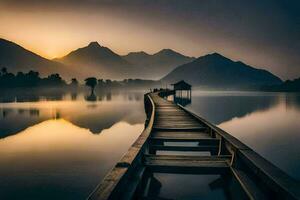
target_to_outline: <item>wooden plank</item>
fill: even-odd
[[[199,123],[200,122],[188,116],[156,116],[156,121],[159,120],[167,120],[171,121],[182,120],[195,122]]]
[[[196,123],[175,123],[177,124],[169,123],[159,122],[155,122],[154,125],[156,127],[161,127],[176,128],[182,129],[183,128],[187,128],[192,127],[190,128],[201,127],[202,129],[202,126]]]
[[[213,124],[209,122],[203,118],[193,113],[180,105],[178,105],[179,107],[191,116],[198,120],[199,122],[204,124],[208,127],[212,129],[216,134],[225,139],[226,143],[227,144],[229,145],[228,148],[231,148],[231,152],[235,152],[237,148],[238,149],[248,149],[250,148],[236,138],[231,135]]]
[[[155,118],[156,120],[160,119],[158,120],[168,120],[166,119],[173,120],[179,119],[182,120],[190,120],[195,121],[199,123],[198,121],[193,119],[188,116],[184,115],[156,115]]]
[[[158,117],[186,117],[190,118],[190,116],[189,116],[185,113],[178,112],[176,113],[171,113],[165,112],[167,113],[159,112],[160,113],[157,112],[155,116]]]
[[[180,128],[172,127],[164,127],[154,126],[153,129],[155,131],[207,131],[207,128],[205,127],[178,127]]]
[[[178,124],[182,123],[184,124],[188,123],[186,124],[197,124],[199,125],[200,123],[194,120],[191,120],[187,118],[179,118],[173,119],[175,118],[171,119],[173,118],[158,118],[154,121],[157,123],[163,123]]]
[[[255,152],[250,149],[248,150],[241,150],[238,152],[238,156],[243,162],[261,182],[267,187],[273,191],[273,193],[276,193],[278,197],[289,199],[300,199],[300,186],[299,182],[289,176],[284,172],[280,169],[265,159]]]
[[[164,122],[177,124],[180,123],[186,123],[201,124],[197,121],[192,119],[181,117],[173,118],[167,117],[163,118],[161,117],[157,117],[155,121],[155,122],[159,122],[166,123]]]
[[[177,112],[157,112],[156,115],[157,117],[162,116],[167,116],[165,117],[170,116],[170,117],[173,116],[179,116],[188,117],[190,116],[186,115],[186,113],[179,112],[175,111]]]
[[[240,184],[243,189],[249,198],[249,199],[254,200],[262,200],[269,199],[257,185],[246,173],[241,170],[237,169],[235,169],[231,167],[231,170],[233,174],[236,179]]]
[[[161,132],[157,132],[153,134],[151,134],[150,139],[155,141],[172,142],[197,142],[200,144],[205,145],[203,144],[212,145],[219,145],[220,140],[216,138],[212,138],[208,136],[210,135],[203,133],[199,134],[191,133],[193,134],[186,133],[180,134],[176,134],[176,132],[172,132],[168,133],[169,132],[165,132],[159,133]]]
[[[200,127],[204,127],[201,124],[193,122],[187,122],[181,121],[183,122],[179,121],[174,123],[167,121],[156,121],[153,123],[157,126],[170,126],[170,127],[174,126],[174,127],[187,126]]]
[[[125,190],[121,192],[120,191],[121,197],[118,197],[118,199],[127,200],[132,200],[132,198],[134,195],[141,181],[145,171],[145,167],[141,167],[137,169],[136,168],[133,174],[132,172],[132,175],[128,177],[122,188]]]
[[[183,121],[183,120],[181,121],[179,120],[175,122],[170,121],[166,120],[159,120],[161,121],[156,121],[153,123],[157,124],[161,124],[173,126],[184,125],[191,125],[204,127],[202,125],[196,122],[188,121]]]
[[[164,138],[171,138],[184,137],[197,138],[202,139],[207,138],[211,138],[209,134],[205,132],[199,131],[152,131],[151,136],[151,137]]]
[[[225,161],[230,162],[230,161],[232,157],[231,155],[220,155],[204,156],[200,156],[182,155],[160,155],[144,154],[144,159],[151,159],[160,160],[158,159],[167,160],[194,160],[211,161]]]
[[[210,138],[192,138],[184,137],[180,137],[174,138],[176,137],[168,138],[163,138],[151,137],[150,140],[153,141],[170,142],[197,142],[201,145],[213,145],[218,146],[219,144],[220,139]]]
[[[113,168],[111,172],[106,175],[106,176],[99,186],[96,187],[96,188],[87,199],[90,200],[104,200],[109,199],[113,192],[115,191],[116,187],[122,178],[125,174],[127,170],[127,168],[123,168],[118,167],[114,168]]]
[[[168,151],[215,151],[219,149],[218,145],[207,145],[189,146],[182,146],[176,145],[178,146],[172,145],[151,145],[151,149],[155,150]]]
[[[187,159],[182,159],[179,157],[173,159],[169,158],[156,157],[152,156],[154,157],[146,157],[144,162],[145,166],[154,172],[165,173],[171,173],[194,174],[218,174],[227,173],[229,169],[229,166],[227,160],[222,159],[210,158],[206,157],[204,158],[198,157]]]

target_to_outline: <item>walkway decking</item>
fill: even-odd
[[[249,199],[300,199],[300,190],[299,183],[259,155],[251,149],[229,134],[203,119],[188,111],[182,107],[160,97],[158,93],[145,94],[145,108],[147,115],[146,128],[124,157],[117,164],[90,196],[88,199],[106,200],[109,199],[147,199],[147,171],[163,173],[194,174],[225,174],[233,176],[240,184],[245,193]],[[186,153],[192,151],[192,155]]]

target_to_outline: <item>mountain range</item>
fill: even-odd
[[[169,72],[177,66],[188,62],[194,59],[180,54],[172,50],[168,49],[164,49],[152,55],[148,54],[144,52],[132,52],[127,55],[123,56],[117,54],[108,48],[103,46],[96,42],[91,42],[88,46],[75,50],[63,57],[54,59],[56,61],[69,66],[75,66],[80,68],[84,67],[86,70],[80,72],[81,76],[85,77],[90,76],[93,74],[98,74],[103,77],[114,79],[134,78],[153,79],[157,79],[161,77],[165,74]]]
[[[42,57],[10,41],[4,39],[0,39],[0,67],[7,67],[9,72],[13,72],[34,70],[39,72],[43,77],[52,73],[57,73],[61,74],[63,78],[68,79],[75,77],[81,80],[87,77],[92,76],[105,79],[122,79],[129,78],[152,79],[160,80],[165,83],[173,83],[180,80],[185,80],[193,85],[199,86],[218,87],[222,86],[225,87],[242,87],[250,85],[265,85],[280,84],[282,81],[276,76],[265,70],[254,68],[239,61],[235,62],[217,53],[207,55],[196,58],[183,55],[170,49],[165,49],[153,54],[149,54],[145,52],[132,52],[124,56],[119,55],[108,48],[100,45],[98,42],[92,42],[88,45],[73,51],[63,57],[50,60]]]
[[[156,78],[160,78],[171,71],[177,66],[193,61],[196,58],[192,57],[189,57],[181,54],[170,49],[164,49],[154,54],[148,54],[142,51],[140,52],[134,52],[127,54],[129,55],[121,56],[130,63],[134,64],[134,65],[139,67],[139,71],[143,73],[138,74],[137,73],[138,77],[143,77],[151,79]]]

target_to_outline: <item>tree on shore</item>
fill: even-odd
[[[85,81],[85,85],[91,88],[91,94],[94,94],[94,89],[97,84],[97,79],[94,77],[88,77],[90,78],[86,78]]]
[[[4,66],[1,70],[1,71],[3,75],[7,74],[7,68],[5,67]]]
[[[71,80],[71,84],[69,84],[73,87],[78,87],[78,83],[79,84],[77,79],[76,78],[72,78]]]
[[[40,77],[38,72],[32,71],[32,70],[27,73],[19,72],[16,73],[16,75],[10,72],[5,68],[1,68],[0,79],[0,88],[14,88],[21,87],[19,88],[32,87],[39,87],[43,86],[50,87],[59,87],[64,86],[66,85],[65,81],[61,78],[59,74],[52,74],[45,78]]]

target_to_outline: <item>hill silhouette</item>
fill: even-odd
[[[106,47],[102,46],[97,42],[91,42],[88,46],[81,48],[71,52],[67,55],[61,58],[57,58],[54,60],[62,63],[66,65],[72,66],[76,68],[81,67],[85,67],[84,71],[80,70],[80,75],[84,77],[90,76],[94,74],[101,74],[103,77],[113,79],[135,78],[152,79],[157,79],[161,77],[179,65],[192,61],[195,58],[188,57],[178,53],[170,49],[164,49],[152,55],[148,54],[144,52],[132,52],[125,56],[121,56]]]
[[[148,54],[142,51],[140,52],[132,52],[122,57],[126,60],[134,65],[139,67],[139,69],[141,69],[144,74],[140,74],[140,77],[150,79],[157,79],[168,73],[176,67],[183,64],[190,62],[196,58],[186,56],[174,51],[170,49],[164,49],[154,54]]]
[[[15,73],[22,71],[29,71],[31,70],[39,72],[41,76],[45,76],[52,73],[59,73],[65,76],[69,73],[67,67],[60,63],[49,60],[38,55],[12,42],[4,39],[0,39],[0,67],[4,67],[8,68],[10,72]]]
[[[290,92],[300,92],[300,78],[296,78],[298,79],[291,80],[287,80],[281,84],[277,85],[262,86],[264,87],[260,88],[265,91],[273,91]]]
[[[239,61],[235,62],[217,53],[213,53],[200,57],[193,61],[189,63],[180,66],[175,69],[167,75],[161,79],[162,82],[167,83],[173,83],[181,80],[185,80],[190,83],[194,86],[213,87],[218,88],[236,88],[255,87],[265,85],[274,85],[282,83],[281,79],[269,72],[265,70],[255,68],[243,63]]]
[[[86,77],[94,75],[100,75],[105,78],[116,79],[129,78],[134,71],[134,67],[128,62],[120,56],[108,48],[100,45],[98,42],[91,42],[88,46],[75,50],[71,52],[65,56],[61,58],[56,58],[55,61],[71,66],[75,69],[81,69],[76,72],[80,77]]]

